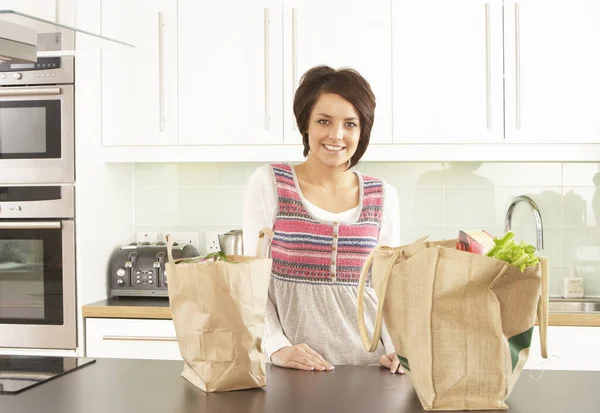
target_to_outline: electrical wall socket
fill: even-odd
[[[219,233],[217,232],[206,232],[206,253],[209,253],[221,251],[220,245],[218,237]]]
[[[162,233],[154,232],[137,232],[136,235],[136,242],[156,242],[163,241],[165,237]]]
[[[166,232],[164,237],[163,237],[166,242],[166,235],[169,234],[173,238],[174,242],[182,244],[188,244],[186,243],[192,244],[198,251],[199,247],[199,232],[181,232],[173,231],[171,232]]]
[[[182,244],[191,244],[197,249],[199,249],[199,234],[200,233],[196,232],[163,231],[165,232],[136,232],[136,242],[166,242],[166,235],[170,235],[175,242]]]

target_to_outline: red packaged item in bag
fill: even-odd
[[[483,230],[465,231],[459,231],[456,247],[457,249],[481,255],[486,255],[488,251],[492,249],[495,245],[493,236]]]

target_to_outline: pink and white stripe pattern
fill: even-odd
[[[272,277],[289,281],[309,283],[357,285],[362,267],[368,255],[377,244],[383,211],[383,181],[369,177],[362,177],[362,202],[360,214],[356,222],[350,224],[320,221],[312,217],[303,205],[290,165],[284,164],[271,165],[275,177],[279,206],[273,230],[275,235],[272,244]]]

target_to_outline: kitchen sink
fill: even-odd
[[[562,300],[560,299],[556,300],[551,299],[549,303],[549,313],[589,313],[600,312],[600,299],[592,299]]]

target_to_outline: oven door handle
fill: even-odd
[[[4,221],[0,221],[0,229],[9,229],[7,230],[16,229],[24,229],[28,230],[35,229],[61,229],[62,226],[60,221],[22,221],[18,222]]]
[[[46,88],[0,88],[0,96],[21,96],[44,95],[59,95],[62,93],[60,87],[50,87]]]

